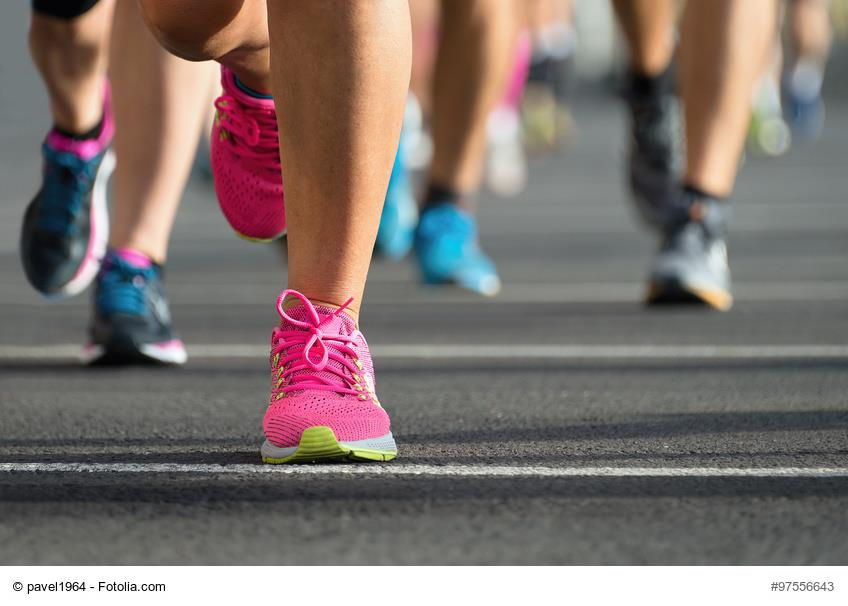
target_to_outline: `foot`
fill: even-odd
[[[788,72],[784,85],[784,101],[786,117],[794,135],[802,142],[808,143],[817,140],[823,131],[825,116],[825,108],[821,94],[821,90],[824,74],[824,67],[821,60],[800,57]]]
[[[675,194],[683,164],[682,119],[678,98],[672,91],[664,92],[657,90],[649,92],[637,91],[635,86],[631,86],[625,93],[631,120],[631,137],[629,153],[629,183],[635,206],[641,217],[649,226],[659,228],[663,225],[665,209]],[[635,82],[635,75],[630,79]]]
[[[415,247],[418,261],[424,283],[429,284],[454,283],[471,291],[488,296],[494,296],[502,287],[494,264],[479,247],[476,219],[469,213],[452,204],[429,205],[422,213],[416,233]]]
[[[78,294],[88,286],[96,275],[105,252],[108,234],[107,184],[115,163],[114,157],[109,149],[114,133],[114,122],[111,112],[107,87],[104,105],[102,126],[98,135],[88,139],[76,139],[53,130],[48,135],[42,147],[43,161],[43,179],[41,188],[26,209],[20,239],[20,253],[26,277],[35,289],[49,298],[63,298]]]
[[[574,119],[567,104],[558,100],[547,87],[546,83],[529,82],[523,99],[521,112],[522,130],[526,147],[531,154],[546,153],[564,147],[574,133],[575,128]]]
[[[282,322],[272,331],[271,366],[272,387],[269,405],[263,423],[266,439],[261,449],[263,462],[274,464],[296,462],[340,461],[387,461],[396,458],[397,448],[391,432],[389,418],[376,396],[373,366],[367,343],[351,317],[342,308],[334,309],[314,304],[299,292],[287,289],[278,298],[277,307]],[[296,300],[296,305],[284,309],[283,304],[287,296]]]
[[[792,141],[792,137],[790,129],[784,118],[778,83],[773,77],[766,77],[760,82],[755,91],[748,131],[748,149],[757,154],[775,157],[785,154],[790,148]]]
[[[532,153],[543,153],[563,147],[574,134],[575,124],[567,103],[568,84],[573,68],[575,38],[573,32],[559,26],[554,32],[555,40],[552,45],[547,45],[541,40],[534,50],[530,66],[526,88],[521,103],[522,128],[527,149]]]
[[[132,251],[109,251],[97,279],[97,287],[94,303],[94,316],[90,329],[90,342],[84,350],[84,359],[90,363],[113,364],[153,363],[172,364],[183,364],[187,358],[183,343],[173,334],[168,304],[162,284],[162,268],[139,253]]]
[[[489,114],[486,127],[488,140],[485,173],[485,182],[490,191],[500,196],[511,197],[523,191],[527,183],[527,160],[525,151],[520,112],[520,107],[527,81],[532,49],[530,36],[523,32],[515,42],[512,70],[504,94],[497,105]]]
[[[282,237],[286,231],[286,223],[277,126],[274,102],[270,97],[259,95],[240,84],[229,69],[221,67],[221,79],[223,94],[215,101],[216,115],[212,130],[210,155],[216,193],[224,216],[239,236],[253,241],[266,242]]]
[[[725,239],[726,227],[729,211],[727,203],[708,198],[698,198],[686,192],[681,192],[677,204],[668,210],[662,245],[651,265],[647,303],[652,305],[693,303],[707,305],[722,311],[730,310],[733,302]]]
[[[808,97],[790,91],[786,98],[786,115],[791,131],[798,140],[807,143],[816,141],[820,136],[824,127],[825,109],[822,97],[818,95]]]
[[[402,131],[400,143],[390,178],[375,244],[376,252],[392,260],[399,260],[406,256],[412,248],[415,228],[418,218],[417,204],[414,197],[406,160],[405,136]]]

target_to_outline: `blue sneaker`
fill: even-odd
[[[424,283],[431,284],[454,283],[464,288],[486,296],[493,296],[499,292],[501,285],[495,266],[479,247],[476,219],[469,213],[452,204],[444,203],[427,207],[422,213],[415,236],[415,246],[419,265]]]
[[[377,253],[393,260],[400,260],[409,253],[413,245],[415,227],[418,219],[418,211],[406,162],[404,135],[402,131],[400,144],[396,156],[388,186],[375,246]]]
[[[800,57],[787,72],[784,82],[784,103],[785,115],[793,134],[798,139],[807,143],[816,141],[823,131],[825,116],[825,109],[821,94],[821,89],[824,76],[824,67],[818,60]]]
[[[786,114],[791,129],[796,138],[803,142],[815,142],[823,132],[825,112],[824,104],[820,96],[806,97],[799,95],[789,94],[786,100]]]
[[[90,329],[90,342],[84,350],[84,358],[88,363],[115,364],[148,363],[182,364],[188,359],[183,343],[173,333],[168,305],[162,285],[162,266],[152,263],[147,267],[140,267],[120,257],[113,250],[106,255],[101,272],[97,276],[94,304],[94,317]]]
[[[107,183],[115,164],[114,157],[109,148],[114,130],[107,99],[100,136],[92,139],[77,140],[66,136],[53,129],[42,146],[43,162],[43,177],[42,186],[25,211],[20,240],[20,253],[25,275],[35,289],[49,298],[62,298],[76,295],[87,287],[95,277],[106,249],[108,233]]]

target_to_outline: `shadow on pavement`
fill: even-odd
[[[556,478],[406,476],[339,476],[331,477],[275,476],[219,476],[180,474],[153,477],[148,474],[58,474],[41,473],[6,476],[0,480],[0,512],[4,503],[123,503],[130,507],[139,503],[227,505],[233,503],[277,503],[282,504],[344,502],[356,507],[368,507],[369,503],[408,502],[414,507],[432,506],[433,502],[452,502],[465,500],[508,502],[538,499],[570,499],[609,498],[626,499],[680,497],[714,498],[779,497],[798,499],[808,497],[845,497],[848,493],[848,478],[709,478],[687,477],[664,478],[604,477]]]

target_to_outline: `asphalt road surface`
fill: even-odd
[[[577,103],[580,142],[561,156],[532,160],[530,188],[517,199],[482,198],[481,226],[484,245],[501,268],[505,291],[493,300],[417,286],[412,264],[374,261],[361,324],[375,352],[380,397],[390,412],[400,451],[398,461],[380,466],[262,467],[258,454],[268,381],[266,348],[286,270],[278,247],[246,244],[229,233],[207,182],[193,180],[177,222],[167,277],[175,324],[189,348],[190,361],[183,369],[85,369],[74,358],[88,322],[89,294],[57,305],[41,301],[25,283],[16,253],[20,217],[39,176],[38,144],[47,125],[45,98],[24,58],[23,31],[4,24],[0,78],[20,84],[0,89],[0,319],[0,564],[414,564],[686,564],[848,564],[848,175],[845,159],[848,105],[832,100],[823,140],[778,159],[748,158],[739,183],[730,246],[738,302],[728,315],[693,308],[646,310],[640,303],[646,264],[656,243],[635,224],[622,189],[623,114],[613,99]]]

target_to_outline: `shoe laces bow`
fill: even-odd
[[[256,160],[262,168],[279,172],[281,167],[279,152],[278,132],[275,111],[269,108],[265,108],[246,106],[230,95],[225,94],[216,99],[214,105],[217,111],[216,120],[220,128],[230,135],[225,137],[240,156]]]
[[[337,332],[326,332],[323,328],[327,323],[340,314],[352,303],[353,298],[348,299],[341,307],[321,318],[312,303],[299,292],[288,289],[281,293],[277,301],[277,309],[280,316],[289,326],[276,327],[272,334],[272,357],[271,361],[273,373],[272,400],[279,400],[289,392],[310,389],[330,391],[343,395],[356,395],[366,400],[363,384],[364,378],[362,365],[356,352],[351,345],[355,339]],[[300,320],[289,315],[283,307],[285,296],[292,296],[301,302],[306,313],[306,320]]]

